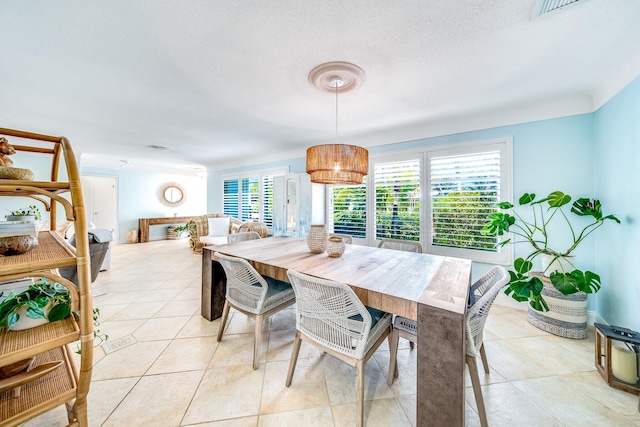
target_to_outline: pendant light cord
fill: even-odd
[[[335,85],[336,103],[336,128],[335,139],[336,145],[338,142],[338,90],[339,84],[336,83]]]

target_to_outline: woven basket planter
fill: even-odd
[[[568,295],[564,295],[553,286],[548,278],[541,277],[544,287],[542,291],[542,295],[549,306],[549,312],[540,312],[529,307],[528,312],[528,322],[542,330],[558,336],[576,339],[583,339],[587,337],[587,294],[582,292]]]

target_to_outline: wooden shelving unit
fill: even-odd
[[[93,312],[91,292],[90,264],[86,217],[77,164],[69,141],[65,138],[0,128],[0,136],[14,137],[9,140],[17,151],[39,153],[51,156],[51,181],[30,181],[0,180],[0,196],[13,196],[30,197],[42,203],[48,212],[52,231],[40,232],[38,247],[24,254],[11,256],[0,256],[0,282],[27,277],[46,277],[67,287],[72,295],[72,317],[23,331],[10,331],[0,328],[0,367],[36,356],[29,372],[36,374],[38,366],[61,361],[61,365],[50,372],[21,386],[19,396],[12,389],[0,393],[0,426],[18,426],[34,417],[63,404],[67,407],[69,426],[88,426],[87,413],[87,396],[91,379],[93,356]],[[58,204],[64,209],[67,220],[74,221],[76,248],[69,245],[55,231]],[[57,274],[57,267],[77,266],[79,282],[77,286]],[[78,367],[70,344],[80,340],[80,363]],[[67,182],[57,180],[62,162],[66,170]]]

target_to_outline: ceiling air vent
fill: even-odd
[[[579,2],[580,1],[587,1],[585,0],[539,0],[535,11],[533,16],[540,16]]]

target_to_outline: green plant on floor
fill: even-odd
[[[535,194],[526,193],[519,198],[519,206],[528,206],[531,210],[531,219],[525,219],[514,210],[514,206],[508,202],[501,202],[496,205],[499,210],[491,213],[488,217],[489,222],[481,230],[482,235],[501,236],[509,232],[514,236],[499,243],[499,247],[512,243],[527,243],[534,249],[525,257],[516,259],[510,272],[510,281],[505,292],[518,301],[528,301],[531,307],[539,311],[548,311],[549,307],[542,296],[543,283],[540,278],[529,274],[533,267],[533,260],[540,255],[544,254],[552,256],[552,262],[560,258],[566,258],[591,234],[609,220],[620,223],[619,219],[613,215],[603,216],[601,204],[598,199],[580,198],[574,201],[568,214],[566,210],[572,197],[560,191],[555,191],[544,197],[537,200]],[[601,288],[601,280],[599,275],[590,271],[583,272],[571,265],[570,271],[554,271],[548,276],[556,289],[565,295],[577,292],[594,293]],[[555,218],[566,225],[572,239],[567,249],[560,250],[549,247],[550,225]],[[578,217],[592,217],[592,221],[581,229],[574,226],[571,220]]]
[[[29,205],[29,206],[11,211],[10,212],[8,216],[34,216],[36,221],[41,219],[41,214],[39,208],[35,205]]]
[[[20,314],[18,313],[22,308],[26,309],[25,316],[34,319],[46,319],[50,322],[53,322],[64,319],[71,314],[71,298],[68,289],[64,286],[58,283],[52,283],[46,278],[40,278],[37,282],[29,286],[27,290],[17,293],[9,292],[6,298],[0,304],[0,327],[11,328],[20,320]],[[104,334],[98,329],[100,312],[98,308],[93,308],[94,337],[98,342],[98,344],[108,340],[108,335]],[[50,305],[50,310],[46,313],[45,308]],[[0,298],[4,293],[0,292]]]

